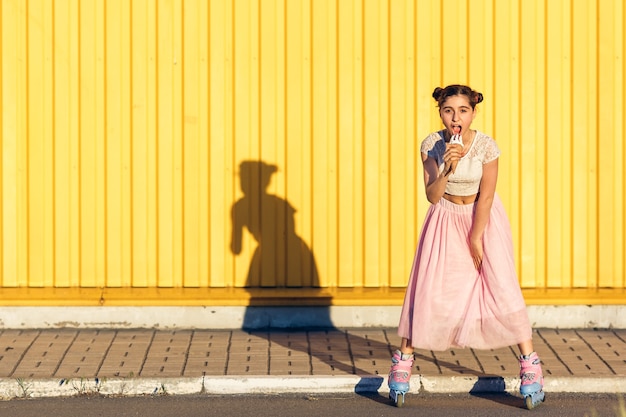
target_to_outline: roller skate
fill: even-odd
[[[528,356],[520,356],[519,360],[520,366],[520,377],[521,379],[520,392],[525,401],[526,408],[530,410],[542,403],[545,399],[545,394],[543,390],[543,377],[540,359],[535,351]]]
[[[392,357],[392,364],[388,379],[388,385],[390,390],[389,397],[394,402],[397,407],[403,407],[405,400],[405,394],[409,391],[411,374],[414,358],[413,354],[403,354],[397,349]]]

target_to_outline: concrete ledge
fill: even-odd
[[[138,328],[176,329],[240,329],[326,327],[355,328],[364,327],[388,327],[392,328],[397,327],[401,306],[383,306],[277,307],[199,307],[195,306],[161,307],[0,307],[0,329],[92,328],[125,329]],[[536,305],[527,307],[532,327],[541,328],[617,328],[622,329],[626,328],[626,305],[593,305],[551,306]]]
[[[210,288],[116,287],[96,288],[74,287],[69,288],[45,287],[0,287],[0,306],[38,307],[47,306],[116,307],[179,306],[183,307],[224,306],[289,306],[293,307],[312,306],[401,306],[405,295],[406,287],[393,287],[299,288]],[[523,288],[522,293],[528,305],[626,305],[626,288]]]
[[[387,378],[378,376],[293,376],[289,377],[269,376],[250,377],[242,376],[213,377],[207,378],[166,378],[160,379],[140,378],[97,380],[26,380],[0,379],[0,399],[24,398],[63,397],[82,395],[127,396],[164,395],[219,394],[261,394],[289,392],[294,393],[379,393],[384,395],[388,394]],[[417,395],[422,391],[430,393],[507,393],[517,395],[519,388],[519,378],[442,377],[444,376],[431,377],[412,375],[410,394]],[[554,377],[546,379],[545,391],[557,393],[626,393],[626,380],[617,378]]]
[[[626,305],[532,305],[527,307],[528,312],[531,324],[534,328],[557,328],[561,329],[584,328],[611,328],[622,329],[626,328]]]

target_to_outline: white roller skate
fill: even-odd
[[[520,366],[520,377],[521,379],[520,392],[524,399],[526,406],[529,410],[534,408],[545,400],[545,394],[543,390],[543,377],[540,359],[535,351],[528,356],[529,357],[520,356],[519,360]]]
[[[397,407],[403,407],[405,400],[405,394],[410,390],[410,380],[414,358],[413,354],[403,354],[397,349],[392,357],[392,365],[389,373],[388,382],[389,390],[390,388],[389,396],[394,402]]]

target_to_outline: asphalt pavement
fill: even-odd
[[[65,417],[69,416],[92,417],[112,416],[119,417],[143,416],[156,417],[184,416],[189,417],[231,416],[244,417],[339,417],[343,416],[392,417],[426,416],[431,417],[616,417],[626,416],[626,406],[620,394],[585,394],[551,393],[545,403],[529,412],[520,398],[505,393],[495,394],[437,394],[421,393],[409,396],[405,405],[401,408],[395,407],[386,396],[379,393],[363,394],[348,393],[342,394],[281,394],[203,395],[172,395],[120,397],[112,396],[82,396],[43,398],[24,400],[0,401],[0,415],[14,417]]]

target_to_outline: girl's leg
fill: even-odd
[[[412,346],[411,340],[404,338],[402,338],[402,339],[399,350],[404,354],[411,354],[415,351],[414,350]]]
[[[532,339],[523,342],[519,344],[518,345],[519,350],[521,355],[527,356],[531,354],[534,350],[533,346]]]

